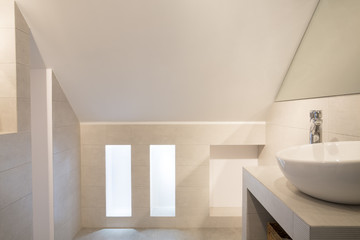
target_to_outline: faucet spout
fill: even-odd
[[[322,141],[322,114],[321,110],[312,110],[310,113],[310,144],[317,143],[321,143]]]

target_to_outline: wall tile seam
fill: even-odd
[[[82,187],[80,188],[87,187],[106,187],[106,184],[104,183],[93,185],[87,184],[83,182],[85,181],[81,181],[80,186]]]
[[[117,144],[110,143],[112,144],[106,143],[81,143],[82,146],[96,146],[115,145],[126,145],[141,146],[160,145],[170,145],[187,146],[213,146],[222,145],[220,144],[200,144],[202,143],[197,144],[187,143],[189,144],[179,143],[180,144],[176,143],[161,144],[147,143],[131,143],[131,141],[130,140],[128,144],[123,143]],[[238,144],[240,145],[244,145],[257,146],[260,144]],[[226,144],[229,145],[234,145],[232,144]],[[122,141],[125,142],[127,141]],[[263,145],[262,143],[261,145]],[[82,138],[83,140],[83,137]]]
[[[183,192],[187,191],[185,192],[190,191],[198,191],[200,189],[201,191],[205,191],[209,192],[211,190],[205,186],[206,187],[196,186],[188,186],[190,187],[186,186],[182,187],[183,186],[177,186],[176,191],[185,191]]]
[[[100,162],[99,160],[99,164],[89,164],[86,162],[85,161],[87,160],[82,160],[81,167],[86,168],[98,168],[102,167],[103,171],[105,168],[105,160],[104,160]],[[204,164],[198,164],[200,165],[195,164],[189,165],[191,164],[184,165],[186,164],[178,164],[177,162],[176,166],[179,167],[189,167],[193,168],[196,167],[209,168],[209,164],[208,163]],[[149,168],[150,166],[150,164],[148,163],[142,164],[138,164],[138,162],[134,161],[132,161],[132,165],[130,165],[134,168],[145,167]],[[101,164],[103,166],[98,166]],[[195,168],[194,170],[196,170]]]
[[[56,129],[65,128],[73,127],[77,129],[75,130],[76,132],[79,136],[80,138],[80,132],[79,134],[80,130],[79,132],[80,129],[78,125],[78,123],[74,122],[72,122],[72,123],[65,126],[53,126],[53,128],[55,127]],[[52,122],[54,123],[54,118],[51,120],[53,120]]]
[[[70,109],[73,110],[71,111],[75,113],[75,112],[71,106],[71,104],[70,104],[68,100],[60,99],[56,97],[55,100],[53,97],[52,102],[53,103],[65,103],[69,105],[70,105]],[[52,94],[53,96],[54,98],[54,94]],[[80,124],[80,121],[79,122]]]
[[[20,64],[18,62],[14,61],[15,62],[11,61],[3,61],[1,62],[0,63],[1,64],[10,64],[8,65],[13,64]]]
[[[15,96],[11,97],[0,97],[0,99],[5,100],[10,100],[19,99]]]
[[[227,220],[232,220],[230,221],[234,220],[238,220],[242,219],[242,216],[206,216],[210,219],[220,219],[218,220],[222,219]]]
[[[56,99],[52,99],[52,102],[55,103],[66,103],[70,105],[70,107],[71,105],[68,100],[62,99],[63,100]],[[71,107],[72,111],[73,111],[72,107]]]
[[[21,62],[16,62],[14,63],[16,66],[16,75],[19,75],[17,73],[18,69],[17,71],[17,65],[20,65],[26,68],[29,68],[24,70],[30,72],[31,71],[30,66],[30,64],[25,64]],[[30,78],[28,78],[29,83],[30,82]],[[30,97],[29,98],[30,100]]]
[[[19,130],[16,132],[12,132],[8,133],[0,134],[0,138],[1,136],[10,135],[25,134],[29,134],[29,137],[31,137],[31,130],[29,129],[22,129],[24,130]]]
[[[200,144],[184,143],[143,143],[137,144],[139,143],[133,143],[133,141],[127,141],[129,142],[123,141],[119,141],[119,143],[113,143],[115,142],[107,143],[83,143],[85,139],[81,138],[81,146],[84,147],[88,147],[86,148],[92,147],[97,148],[104,147],[107,145],[130,145],[135,147],[137,146],[141,146],[160,145],[173,145],[183,147],[190,146],[195,147],[199,147],[222,146],[224,145],[229,146],[265,146],[266,144],[262,143],[256,144],[258,143],[250,144],[246,143],[242,144],[206,144],[198,143]]]
[[[25,102],[31,102],[31,98],[29,97],[16,97],[17,99],[22,101]]]
[[[17,26],[14,26],[15,31],[18,31],[28,36],[29,38],[31,35],[31,33],[26,31],[25,31]]]
[[[147,190],[146,191],[150,190],[150,186],[132,186],[131,189],[134,190],[145,190],[143,191]],[[106,188],[106,186],[102,186],[104,187],[98,187],[101,188]]]
[[[54,151],[53,155],[58,154],[59,154],[72,151],[75,150],[79,150],[79,153],[81,149],[79,148],[81,147],[76,146],[74,147],[69,148],[59,151],[58,151],[55,153]]]
[[[57,203],[57,206],[54,207],[57,207],[66,208],[66,205],[63,204],[67,204],[72,203],[76,203],[80,202],[80,200],[76,200],[77,197],[81,198],[81,195],[77,193],[77,190],[75,193],[72,191],[76,190],[73,185],[69,185],[71,189],[60,189],[54,193],[54,200],[55,206]],[[69,194],[64,194],[66,193],[71,193]],[[64,191],[61,191],[62,190]]]
[[[59,130],[63,128],[71,128],[75,126],[77,125],[75,124],[66,124],[62,125],[64,124],[58,125],[54,125],[53,123],[52,129],[55,130]],[[82,143],[78,144],[81,145],[81,144]]]
[[[68,176],[71,175],[75,172],[76,173],[76,177],[80,178],[81,177],[80,174],[80,168],[73,168],[75,169],[71,169],[69,172],[59,175],[57,175],[53,177],[54,181],[58,181],[64,179],[66,180],[64,181],[67,181],[72,178]],[[69,182],[71,183],[67,185],[70,186],[74,186],[78,185],[81,186],[80,182],[78,183],[77,184],[77,180],[76,182]]]
[[[18,197],[18,198],[11,202],[7,204],[7,205],[0,209],[0,212],[4,209],[11,205],[12,204],[17,202],[18,201],[19,201],[32,194],[32,188],[31,191],[26,193],[23,195]]]
[[[3,29],[16,29],[15,23],[14,21],[12,25],[4,25],[0,26],[0,30]],[[2,3],[1,6],[3,6]]]
[[[76,121],[67,123],[67,124],[54,125],[54,117],[53,120],[53,129],[57,129],[71,127],[77,126],[75,127],[79,126],[78,125]]]
[[[144,218],[153,219],[164,219],[168,218],[173,219],[179,219],[187,217],[202,217],[205,219],[212,219],[216,220],[216,219],[220,220],[224,219],[231,220],[241,219],[243,217],[239,216],[215,216],[205,215],[201,212],[200,213],[195,215],[189,216],[183,215],[172,217],[151,216],[149,215],[143,216]],[[177,212],[186,209],[187,212],[189,209],[198,210],[203,210],[207,208],[208,207],[192,207],[183,206],[179,207],[176,207]],[[106,211],[106,206],[93,206],[91,207],[81,207],[82,212],[83,211],[90,210],[94,210],[94,209]],[[124,220],[131,219],[138,219],[138,216],[122,217],[106,217],[104,214],[103,218]],[[146,212],[150,212],[150,206],[146,207],[132,207],[132,210],[145,210]],[[137,211],[133,211],[133,213],[135,212]]]
[[[187,164],[179,163],[177,160],[176,165],[176,166],[183,167],[209,167],[210,164],[208,160],[206,163],[198,164]],[[214,159],[208,159],[211,160],[216,160]],[[232,160],[234,159],[230,159],[228,160]],[[224,159],[227,160],[229,159]]]
[[[31,34],[31,30],[30,32],[23,30],[23,29],[16,26],[12,28],[23,33],[29,36],[30,38]]]
[[[1,132],[0,137],[3,137],[7,135],[17,134],[20,132],[18,131],[16,132],[15,130],[13,131]]]
[[[55,155],[57,155],[67,152],[68,150],[72,150],[70,149],[64,149],[66,150],[54,151],[53,152],[52,157],[53,155],[53,162],[54,160]],[[79,160],[81,163],[81,154],[80,156],[81,152],[80,154],[80,149],[79,150],[79,155],[80,155]],[[54,147],[52,148],[54,149]]]
[[[13,63],[16,64],[23,64],[25,66],[30,66],[30,64],[24,64],[26,63],[16,61],[16,62]]]
[[[326,131],[326,133],[339,135],[353,137],[357,137],[355,138],[360,137],[360,135],[353,135],[341,132],[330,131]]]
[[[75,195],[67,194],[69,193],[65,191],[60,194],[65,195],[70,195],[61,198],[60,196],[59,198],[59,194],[57,195],[54,194],[54,211],[56,207],[56,211],[64,209],[74,209],[72,208],[78,209],[81,204],[81,195]],[[73,214],[71,213],[66,213],[65,211],[65,214]],[[79,198],[79,200],[76,200],[76,198]],[[65,204],[70,204],[68,205],[63,205]],[[61,214],[63,214],[62,211]],[[57,214],[58,216],[58,213]]]
[[[305,130],[309,130],[308,128],[295,126],[285,125],[287,124],[283,125],[285,124],[271,123],[269,121],[268,125],[269,127],[274,126],[286,128],[297,129]],[[309,128],[310,126],[310,120],[309,122]]]
[[[101,148],[105,147],[105,144],[82,144],[81,142],[80,146],[81,144],[81,148],[86,148],[84,147],[91,148]]]
[[[326,133],[337,134],[345,136],[356,137],[360,137],[360,135],[355,135],[344,133],[340,131],[332,130],[325,130],[322,132]],[[308,128],[304,128],[291,126],[276,124],[275,124],[272,123],[268,125],[271,126],[275,126],[283,128],[295,129],[302,130],[309,130]],[[329,128],[329,127],[330,126],[326,127]]]
[[[101,170],[102,171],[98,174],[102,174],[102,175],[104,178],[105,179],[106,172],[105,167],[105,161],[100,167],[99,165],[93,166],[95,165],[81,164],[81,165],[80,169],[82,173],[87,172],[88,172],[89,167],[91,169],[95,169],[99,171]],[[88,179],[90,178],[87,175],[86,177],[86,173],[82,175],[83,178]],[[102,185],[100,186],[104,186],[106,185]],[[90,185],[93,186],[95,185]],[[101,180],[103,180],[102,178]],[[96,186],[98,186],[97,184]]]
[[[26,194],[27,195],[24,195],[16,200],[10,203],[4,207],[0,209],[0,214],[1,216],[1,212],[5,210],[7,209],[5,208],[12,207],[10,206],[30,196],[32,196],[32,190],[31,192]]]
[[[79,181],[73,182],[71,183],[75,183],[73,184],[81,186],[81,169],[80,164],[78,168],[74,168],[69,171],[69,175],[76,176],[74,177],[78,178]]]
[[[106,186],[81,186],[87,189],[88,190],[105,190]],[[81,191],[81,195],[83,196],[82,194],[86,195],[85,194],[85,191]],[[148,190],[145,188],[144,186],[144,190]],[[102,196],[102,197],[106,197],[104,196],[106,195]],[[142,187],[139,188],[142,189]],[[132,189],[134,188],[133,186]],[[137,188],[136,186],[135,188]]]
[[[174,128],[184,127],[189,128],[211,128],[216,127],[216,129],[221,128],[227,128],[231,126],[232,128],[230,129],[241,130],[243,126],[247,128],[244,129],[248,129],[249,127],[258,129],[266,127],[266,123],[264,122],[257,124],[250,123],[240,124],[201,124],[203,123],[195,124],[185,124],[187,123],[181,124],[182,123],[176,124],[169,123],[159,124],[155,123],[151,124],[152,123],[146,124],[141,123],[137,124],[136,123],[122,124],[102,124],[101,122],[93,124],[89,124],[85,122],[81,121],[80,122],[81,126],[85,128],[101,128],[110,129],[115,127],[124,128],[134,128],[132,129],[140,128],[159,127],[168,129],[169,127]]]
[[[8,171],[10,171],[23,166],[24,165],[30,164],[32,163],[31,159],[28,161],[24,162],[20,164],[7,169],[3,170],[0,171],[0,174],[2,174]]]
[[[5,62],[1,61],[0,63],[0,67],[2,65],[10,65],[15,66],[18,64],[16,62],[10,63]],[[16,72],[16,67],[15,70],[14,72]],[[11,71],[14,70],[13,68]]]
[[[58,137],[59,140],[60,139],[62,138],[60,137],[63,132],[54,132],[60,130],[65,129],[65,130],[70,128],[72,126],[62,127],[55,127],[53,126],[52,130],[53,139],[53,143],[58,140],[54,140],[54,138]],[[81,145],[80,140],[80,139],[74,135],[76,135],[76,133],[74,134],[72,130],[72,132],[73,134],[71,135],[70,140],[71,142],[71,139],[75,139],[76,137],[77,141],[76,146],[73,147],[80,148]],[[67,140],[69,140],[69,135],[66,135],[67,138],[68,136]],[[62,150],[58,150],[55,152],[64,151]],[[63,142],[60,142],[62,143],[57,145],[63,145]],[[65,150],[68,149],[67,147]]]
[[[64,153],[66,151],[70,149],[73,149],[71,148],[66,148],[66,149],[58,151],[53,150],[53,156],[56,154]],[[80,153],[80,149],[79,147],[79,151]],[[54,145],[53,148],[54,150]],[[78,144],[77,146],[79,146]],[[77,148],[76,146],[75,148]],[[80,158],[81,160],[81,157]]]
[[[64,222],[57,223],[55,226],[55,230],[54,228],[55,231],[61,229],[68,229],[67,223],[68,225],[69,223],[72,219],[73,218],[67,218],[69,219],[64,219]],[[75,237],[75,236],[78,231],[77,229],[75,233],[66,233],[74,236],[71,237]]]
[[[87,209],[91,210],[94,209],[102,210],[106,210],[106,207],[105,206],[99,207],[83,207],[82,205],[81,209],[82,211],[86,211]]]
[[[117,140],[119,141],[109,140],[103,141],[96,143],[86,143],[86,139],[82,138],[85,143],[82,144],[87,145],[95,144],[112,145],[124,145],[128,144],[135,145],[168,145],[189,146],[206,146],[204,145],[211,146],[227,145],[236,146],[257,146],[266,145],[265,141],[250,140],[250,141],[246,139],[244,141],[246,142],[233,141],[233,140],[229,142],[227,141],[219,141],[205,142],[187,143],[183,143],[186,141],[180,140],[182,141],[176,140],[154,140],[153,142],[147,141],[144,143],[146,141],[140,141],[142,142],[138,144],[136,140]]]
[[[79,168],[74,168],[70,170],[70,171],[63,174],[52,177],[54,178],[55,181],[55,179],[60,180],[66,177],[66,180],[70,179],[69,178],[65,176],[69,175],[73,175],[71,174],[75,172],[78,174],[75,174],[80,176],[78,177],[81,177],[80,168],[81,170],[80,166]],[[76,185],[79,183],[74,183]],[[72,181],[71,184],[73,184],[73,183]],[[82,185],[80,184],[79,184],[80,186]]]
[[[14,25],[15,27],[24,31],[30,34],[31,32],[31,31],[30,27],[29,27],[27,22],[24,17],[22,12],[19,7],[17,3],[15,2],[13,6],[14,15]]]
[[[248,125],[255,126],[259,125],[261,126],[266,124],[266,121],[215,121],[211,122],[203,121],[153,121],[145,122],[143,121],[139,122],[135,121],[115,122],[106,122],[102,121],[98,122],[94,122],[82,121],[81,124],[85,126],[130,126],[128,125],[135,126],[189,126],[250,126]]]
[[[77,116],[71,106],[68,101],[52,101],[52,103],[65,103],[70,105],[70,110],[72,111],[70,111],[75,118],[74,122],[76,122],[76,125],[79,125],[79,130],[80,128],[80,123]],[[73,123],[72,121],[71,123]]]

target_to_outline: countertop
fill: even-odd
[[[301,192],[285,178],[278,166],[259,166],[257,167],[245,167],[243,172],[247,172],[252,176],[282,202],[295,214],[307,224],[311,227],[360,227],[360,205],[348,205],[332,203],[314,198]]]

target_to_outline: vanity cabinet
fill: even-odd
[[[296,189],[284,176],[277,166],[262,166],[258,167],[249,167],[243,168],[243,231],[242,240],[262,240],[266,239],[266,226],[268,222],[276,221],[294,240],[350,240],[360,239],[360,206],[337,204],[316,199],[305,194]]]

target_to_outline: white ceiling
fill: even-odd
[[[267,109],[274,100],[283,78],[314,10],[318,0],[74,0],[16,0],[27,21],[46,65],[53,69],[81,122],[108,121],[251,121],[264,120]]]

